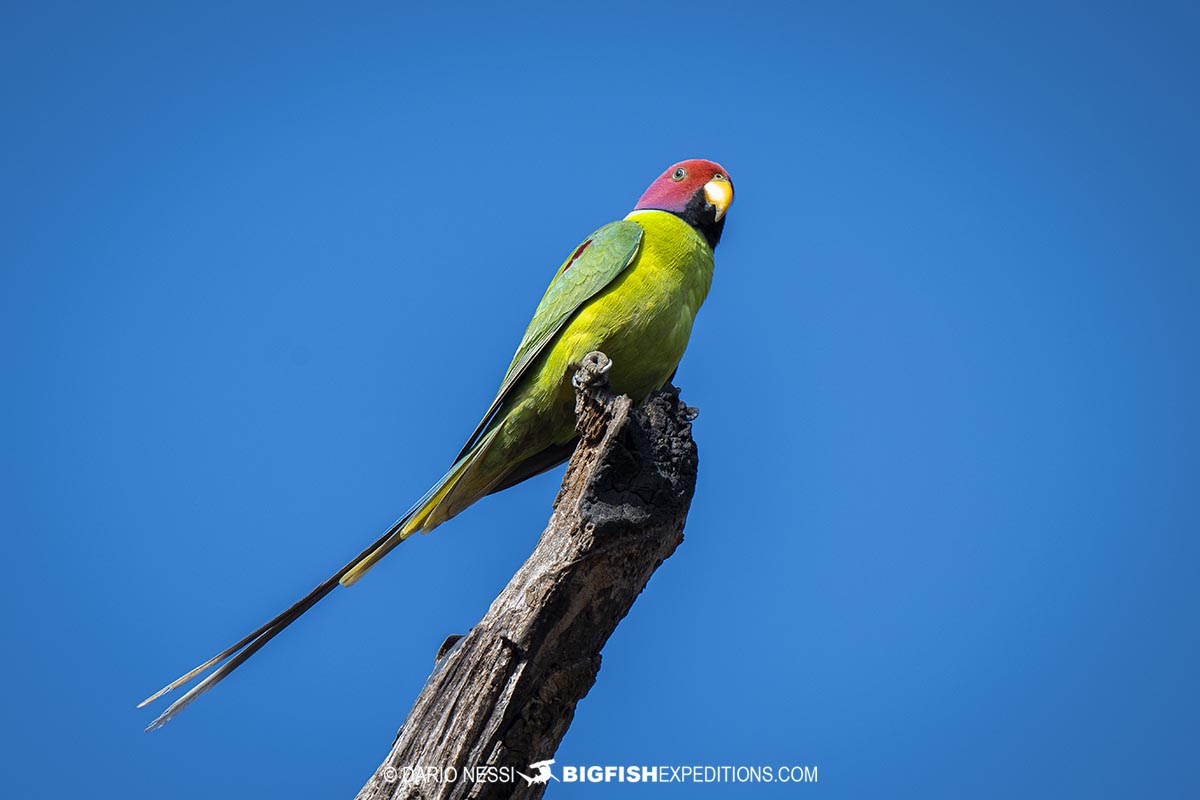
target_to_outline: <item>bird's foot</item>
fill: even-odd
[[[609,408],[614,398],[608,386],[607,375],[613,364],[612,360],[602,352],[594,351],[587,354],[582,360],[571,381],[576,391],[575,405],[576,431],[585,441],[593,441],[602,436],[609,418]]]
[[[583,358],[578,369],[572,378],[572,385],[577,390],[582,390],[599,387],[607,383],[607,374],[613,366],[612,360],[601,351],[591,351]]]

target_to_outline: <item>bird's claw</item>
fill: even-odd
[[[572,377],[572,385],[577,391],[602,385],[607,382],[607,374],[613,366],[613,361],[601,351],[591,351],[583,358],[578,369]]]

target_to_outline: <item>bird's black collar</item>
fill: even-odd
[[[725,219],[716,220],[716,208],[708,202],[702,190],[693,195],[682,213],[676,212],[678,216],[702,234],[710,247],[714,250],[720,240],[724,225]]]

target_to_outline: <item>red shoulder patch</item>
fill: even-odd
[[[588,239],[577,248],[563,268],[561,273],[565,273],[592,243],[593,239]]]

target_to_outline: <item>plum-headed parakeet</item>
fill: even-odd
[[[516,484],[567,460],[575,445],[573,374],[586,354],[598,350],[609,356],[613,365],[607,377],[615,392],[626,394],[639,403],[670,380],[684,353],[695,317],[709,290],[714,267],[713,252],[721,236],[734,191],[727,172],[718,164],[704,160],[688,160],[671,166],[651,184],[628,216],[598,229],[575,248],[556,273],[535,312],[492,403],[445,475],[374,543],[290,608],[251,634],[142,702],[141,707],[220,664],[213,672],[163,712],[147,730],[163,725],[203,692],[211,688],[338,585],[350,586],[402,540],[417,532],[429,532],[485,496]]]

